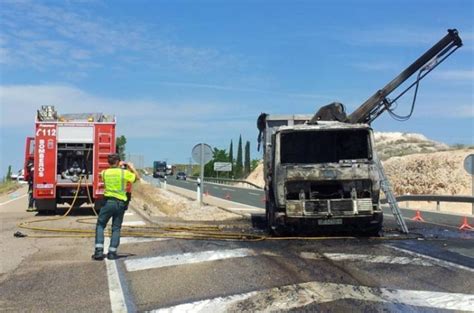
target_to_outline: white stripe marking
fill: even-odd
[[[207,251],[192,253],[177,254],[171,255],[153,257],[136,259],[127,260],[124,262],[126,267],[129,272],[143,270],[147,269],[169,267],[173,266],[191,264],[233,258],[252,256],[257,254],[253,250],[244,248],[240,249]]]
[[[142,221],[126,221],[128,222],[124,222],[123,221],[122,226],[142,226],[146,225],[146,223]]]
[[[378,255],[356,254],[332,253],[325,253],[321,254],[310,252],[303,252],[299,254],[302,258],[309,259],[322,259],[323,256],[334,261],[359,261],[371,263],[399,264],[403,265],[412,264],[410,265],[432,266],[433,264],[420,258],[414,257],[415,258],[396,256],[382,256]]]
[[[118,273],[117,267],[115,261],[107,260],[105,260],[106,265],[108,281],[110,301],[111,303],[111,309],[113,313],[117,313],[128,312],[123,292]]]
[[[440,309],[470,311],[474,311],[474,295],[469,294],[437,292],[413,290],[402,290],[330,283],[309,282],[264,290],[198,301],[155,310],[151,312],[159,313],[170,312],[230,312],[239,311],[239,302],[247,301],[244,307],[251,307],[256,311],[284,311],[302,307],[310,304],[330,302],[345,299],[401,304]],[[294,302],[288,299],[295,299]]]
[[[223,187],[220,189],[227,191],[232,191],[232,192],[235,190]]]
[[[136,237],[121,237],[120,239],[120,243],[121,245],[124,244],[141,243],[148,242],[160,241],[171,240],[168,238],[156,238]],[[110,237],[105,237],[104,240],[104,246],[102,247],[109,247],[110,245]]]
[[[26,194],[22,195],[13,199],[6,201],[2,203],[0,203],[0,205],[4,205],[14,201],[18,200],[27,196],[29,194]]]
[[[125,212],[124,216],[131,216],[136,215],[132,212]]]
[[[389,245],[385,245],[385,246],[398,251],[403,252],[407,254],[417,256],[421,258],[429,260],[438,265],[447,268],[452,267],[472,272],[474,272],[474,269],[466,266],[461,265],[447,261],[432,257],[418,253],[408,250],[402,248],[396,247]]]
[[[251,192],[248,193],[251,195],[260,196],[260,194]]]

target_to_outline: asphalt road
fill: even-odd
[[[0,306],[2,311],[21,312],[231,312],[281,311],[286,312],[423,312],[474,311],[474,233],[423,223],[410,222],[409,226],[418,238],[408,238],[394,232],[382,239],[358,238],[351,239],[321,238],[298,240],[231,241],[170,239],[134,237],[123,238],[119,251],[121,258],[115,261],[96,262],[90,260],[93,244],[93,238],[13,238],[19,221],[40,219],[45,217],[25,212],[26,197],[22,197],[23,190],[12,196],[0,197],[0,214],[3,222],[0,231],[1,247]],[[48,222],[50,226],[93,229],[94,217],[85,209],[58,221]],[[147,223],[136,212],[130,211],[124,222],[137,226]],[[77,224],[76,219],[92,216],[91,224]],[[386,228],[395,227],[394,220],[386,218]],[[32,231],[22,231],[33,236]]]

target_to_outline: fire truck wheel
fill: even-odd
[[[39,199],[35,200],[35,205],[37,210],[39,214],[51,214],[55,213],[57,206],[56,200],[54,199]]]

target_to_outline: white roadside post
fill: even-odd
[[[197,181],[197,185],[196,198],[199,203],[201,202],[201,193],[200,188],[201,180],[198,176]]]

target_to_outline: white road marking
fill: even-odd
[[[451,310],[469,311],[474,312],[474,295],[470,294],[393,289],[330,283],[314,282],[307,282],[264,290],[203,300],[155,310],[150,312],[160,313],[171,312],[218,312],[239,311],[239,302],[248,301],[256,311],[284,311],[302,307],[308,305],[335,301],[343,299],[352,299],[366,301],[401,304],[431,308]]]
[[[24,194],[20,196],[9,200],[2,203],[0,203],[0,205],[4,205],[12,202],[27,196],[29,194]]]
[[[125,212],[124,216],[131,216],[136,215],[132,212]]]
[[[142,270],[159,268],[190,264],[213,261],[234,258],[253,256],[257,254],[253,250],[244,248],[238,249],[219,250],[190,253],[178,254],[145,258],[125,260],[124,262],[127,270],[129,272]]]
[[[302,258],[309,259],[321,259],[324,257],[330,259],[334,261],[359,261],[371,263],[399,264],[404,265],[410,264],[413,265],[429,266],[433,266],[432,262],[429,262],[417,257],[390,256],[359,254],[332,253],[326,253],[320,254],[312,252],[301,252],[300,255]]]
[[[251,195],[260,196],[261,194],[250,192],[248,193]]]
[[[254,208],[228,208],[228,210],[232,210],[245,211],[263,211],[266,209]]]
[[[117,313],[128,312],[122,287],[121,285],[117,268],[115,261],[108,260],[106,259],[105,261],[107,272],[109,291],[110,300],[111,304],[111,309],[113,313]]]
[[[422,254],[418,253],[408,250],[402,248],[396,247],[389,245],[385,245],[385,246],[398,251],[411,255],[426,259],[442,267],[448,268],[452,267],[472,272],[474,272],[474,268],[472,268],[454,263],[436,258]]]
[[[127,221],[122,223],[122,226],[143,226],[147,224],[143,221]]]
[[[138,237],[121,237],[120,240],[120,245],[124,244],[141,243],[147,242],[162,241],[169,240],[169,238],[156,238]],[[110,246],[110,237],[105,237],[104,240],[104,247],[106,248]]]
[[[227,191],[235,192],[234,191],[234,190],[229,188],[222,187],[221,189]]]

